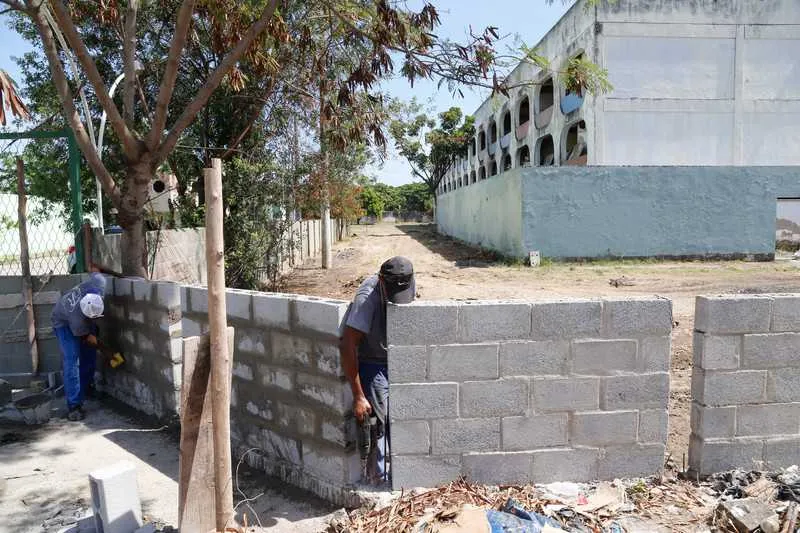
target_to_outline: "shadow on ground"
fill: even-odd
[[[486,268],[495,266],[503,261],[503,257],[495,252],[485,250],[440,234],[436,230],[436,226],[432,224],[403,224],[396,227],[403,233],[426,247],[432,252],[439,255],[448,261],[452,261],[457,268]]]

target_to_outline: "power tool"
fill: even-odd
[[[369,458],[373,448],[374,444],[377,440],[377,417],[374,415],[368,415],[358,422],[358,427],[357,438],[361,461],[362,477],[362,482],[366,483],[370,482],[370,476],[368,471],[369,465]]]

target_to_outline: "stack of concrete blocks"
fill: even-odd
[[[632,300],[533,302],[424,302],[388,308],[388,326],[393,485],[395,489],[439,485],[463,475],[476,482],[491,484],[588,480],[651,475],[662,470],[667,436],[671,331],[671,301],[657,298]]]
[[[338,347],[341,325],[348,306],[346,302],[299,296],[228,289],[226,295],[228,323],[235,330],[231,408],[231,428],[235,461],[241,458],[247,463],[291,484],[311,491],[328,500],[344,505],[357,503],[351,489],[360,477],[360,461],[355,449],[352,412],[352,395],[341,368]],[[185,337],[207,333],[207,290],[201,287],[183,287],[183,330]]]
[[[18,276],[1,276],[0,281],[0,331],[3,335],[0,339],[0,377],[16,387],[28,387],[32,377],[32,364],[28,339],[27,315],[24,308],[22,293],[22,278]],[[33,298],[39,358],[39,371],[43,374],[61,372],[61,355],[52,327],[51,315],[54,307],[63,293],[70,290],[81,281],[81,275],[64,275],[60,276],[33,276]]]
[[[691,433],[689,463],[692,470],[701,475],[738,468],[749,469],[759,468],[776,469],[800,463],[800,295],[787,295],[697,297],[696,302],[692,388]]]
[[[140,411],[166,422],[175,422],[179,410],[182,367],[181,291],[180,285],[169,282],[153,282],[137,279],[108,279],[105,315],[101,325],[102,338],[110,347],[121,352],[126,360],[126,364],[117,369],[111,369],[104,365],[99,368],[103,374],[100,385],[106,393]]]

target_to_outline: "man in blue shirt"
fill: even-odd
[[[387,362],[386,317],[387,302],[399,304],[410,303],[415,298],[416,292],[413,265],[407,258],[397,256],[384,262],[379,273],[368,278],[361,284],[347,314],[344,331],[340,343],[340,354],[343,368],[352,390],[354,415],[359,422],[373,413],[379,421],[378,441],[369,458],[369,474],[373,479],[388,480],[386,461],[389,446],[388,407],[389,388]]]
[[[85,397],[93,393],[95,368],[98,349],[105,353],[111,353],[97,338],[97,326],[95,321],[103,315],[106,279],[93,266],[94,271],[88,279],[64,294],[57,303],[52,314],[52,324],[62,352],[64,389],[68,410],[68,420],[76,421],[84,419],[83,402]]]

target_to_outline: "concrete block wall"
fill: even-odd
[[[103,365],[97,365],[101,375],[99,385],[106,393],[140,411],[168,422],[176,422],[179,408],[182,367],[181,290],[179,284],[168,282],[153,282],[136,279],[108,279],[105,312],[100,324],[101,339],[111,347],[120,351],[126,359],[126,364],[118,369],[110,369]]]
[[[800,462],[800,329],[800,295],[736,296],[698,297],[696,301],[692,386],[691,433],[689,460],[691,469],[701,475],[738,468],[751,469],[762,467],[770,469],[783,468]]]
[[[405,306],[391,306],[388,313],[388,331],[393,483],[395,489],[439,485],[464,475],[475,481],[490,484],[594,480],[655,474],[662,469],[667,435],[672,308],[670,300],[655,298],[632,300],[528,302],[420,302]]]
[[[360,477],[360,461],[356,450],[351,393],[340,364],[338,341],[341,325],[348,306],[347,302],[302,296],[227,289],[228,324],[234,328],[233,376],[232,380],[231,423],[234,457],[294,485],[311,491],[326,499],[345,505],[355,503],[351,489]],[[207,332],[207,289],[196,287],[183,287],[183,335],[188,336]]]
[[[32,368],[32,364],[27,336],[27,318],[22,297],[22,278],[18,276],[1,276],[0,281],[0,378],[10,382],[16,387],[26,387],[30,383]],[[51,318],[53,308],[63,293],[81,282],[81,275],[61,275],[57,276],[33,276],[33,298],[39,356],[39,369],[41,373],[61,372],[61,358],[57,340],[53,332]]]

